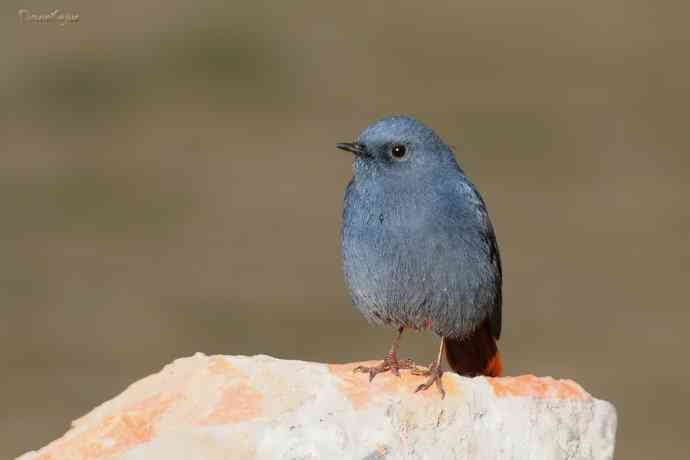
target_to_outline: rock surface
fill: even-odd
[[[595,399],[573,381],[530,376],[468,379],[447,372],[443,377],[447,396],[442,401],[434,388],[414,395],[413,391],[425,378],[403,372],[400,378],[384,373],[368,384],[366,375],[351,372],[359,363],[336,365],[280,360],[265,356],[196,356],[179,359],[159,372],[131,385],[126,391],[80,418],[64,436],[36,452],[25,453],[20,460],[97,459],[147,460],[232,459],[359,459],[367,460],[422,459],[609,459],[613,457],[617,413],[610,403]]]

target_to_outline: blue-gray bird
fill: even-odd
[[[407,116],[394,116],[381,119],[366,128],[355,142],[339,143],[336,147],[354,153],[354,174],[345,192],[341,242],[345,278],[354,304],[369,322],[397,327],[397,333],[390,350],[381,364],[374,367],[358,367],[356,371],[368,373],[371,381],[378,373],[390,371],[399,376],[399,369],[409,369],[429,377],[416,391],[425,390],[435,383],[444,397],[441,362],[444,348],[450,368],[462,375],[500,376],[502,365],[496,344],[501,332],[502,284],[502,268],[495,233],[482,197],[457,162],[451,148],[431,129],[415,119]],[[399,341],[405,328],[430,329],[443,338],[438,356],[427,369],[421,369],[408,360],[399,360],[397,356]]]

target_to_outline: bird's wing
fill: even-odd
[[[489,317],[490,331],[494,338],[498,339],[500,338],[502,323],[502,268],[500,254],[497,241],[493,227],[487,213],[486,217],[487,227],[484,235],[489,249],[490,259],[496,274],[496,296],[494,308]]]
[[[494,338],[499,339],[500,337],[502,325],[502,267],[499,249],[494,229],[487,210],[485,202],[473,184],[467,180],[462,182],[462,190],[468,202],[475,212],[479,222],[479,234],[482,244],[482,249],[486,251],[494,273],[495,292],[496,292],[493,308],[489,315],[489,320],[490,332]]]

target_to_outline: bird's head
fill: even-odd
[[[351,152],[355,155],[355,174],[402,175],[442,170],[448,168],[456,169],[458,167],[451,149],[432,129],[412,117],[404,116],[390,116],[377,121],[366,128],[354,142],[341,143],[337,144],[338,148]]]

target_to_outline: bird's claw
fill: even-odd
[[[395,376],[400,377],[399,369],[413,369],[417,367],[412,360],[408,359],[400,361],[394,356],[387,356],[379,365],[370,367],[364,366],[359,366],[352,370],[356,373],[369,373],[369,382],[371,382],[377,374],[391,371]]]
[[[411,372],[415,375],[428,376],[427,381],[421,384],[415,389],[415,393],[426,390],[435,384],[441,395],[441,399],[445,399],[445,391],[442,382],[443,371],[440,365],[434,362],[427,369],[415,367]]]
[[[428,367],[424,367],[416,366],[416,365],[411,369],[411,373],[414,375],[419,376],[429,376],[433,373],[433,368],[436,367],[436,363],[433,360],[429,365]]]

